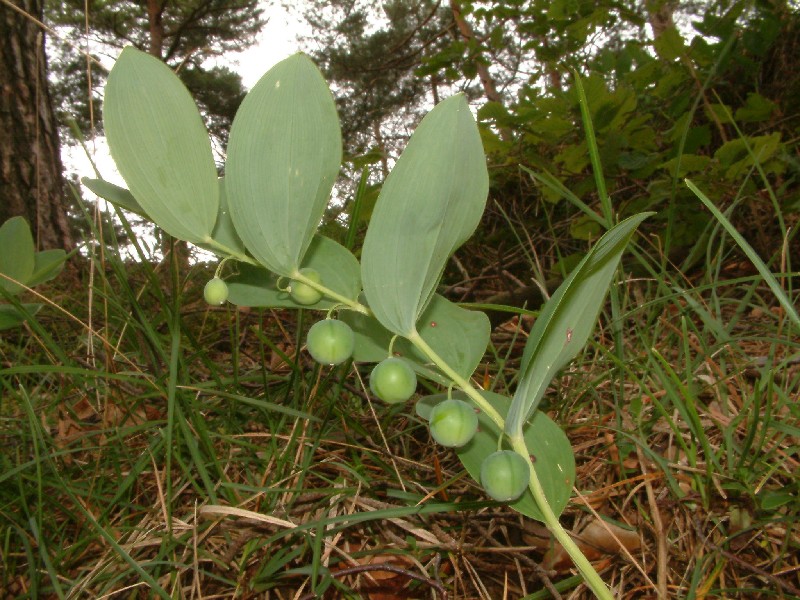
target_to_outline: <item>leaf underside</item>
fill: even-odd
[[[421,122],[383,186],[372,215],[362,251],[362,276],[366,298],[377,319],[391,332],[404,336],[412,334],[417,321],[433,296],[448,258],[474,231],[484,210],[488,189],[488,177],[483,149],[477,127],[463,95],[456,95],[438,104]]]
[[[226,189],[231,218],[239,235],[248,251],[271,271],[284,276],[291,276],[300,266],[322,217],[340,167],[342,147],[338,116],[333,98],[321,73],[306,55],[295,54],[276,65],[265,74],[247,95],[238,110],[231,128],[226,166]]]
[[[520,382],[506,420],[505,431],[513,436],[536,409],[547,387],[559,370],[572,360],[586,343],[595,325],[609,287],[616,271],[620,258],[636,228],[650,213],[643,213],[627,219],[604,234],[548,301],[543,308],[532,329],[522,357]]]
[[[211,149],[210,140],[197,107],[188,91],[177,76],[163,62],[130,46],[124,49],[111,71],[106,85],[103,113],[105,130],[111,154],[133,197],[155,223],[172,236],[195,243],[206,241],[213,229],[218,209],[217,173]]]

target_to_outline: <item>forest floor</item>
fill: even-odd
[[[50,305],[22,329],[3,333],[0,350],[0,586],[2,598],[366,598],[530,599],[591,597],[566,555],[541,524],[488,500],[451,451],[433,443],[411,404],[389,407],[369,397],[365,365],[318,368],[303,350],[303,334],[314,317],[269,310],[206,307],[201,285],[209,276],[198,267],[184,280],[159,275],[157,266],[132,275],[122,263],[112,263],[79,286],[49,286],[43,293]],[[607,311],[586,351],[556,379],[546,395],[544,410],[565,430],[575,452],[577,475],[573,498],[560,518],[618,598],[800,598],[800,368],[800,340],[757,273],[746,266],[667,283],[630,278],[619,285],[621,337],[616,337]],[[515,316],[493,332],[491,348],[473,379],[485,388],[510,395],[531,318]]]

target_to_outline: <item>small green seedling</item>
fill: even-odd
[[[27,222],[21,217],[13,217],[0,226],[0,292],[0,297],[11,297],[21,293],[27,288],[31,288],[54,278],[62,271],[67,255],[64,250],[58,249],[36,252],[32,234]],[[36,313],[43,305],[39,303],[33,304],[0,304],[0,331],[19,326],[30,316]]]
[[[394,357],[389,357],[373,368],[369,380],[370,388],[377,397],[388,403],[401,403],[410,399],[416,390],[417,380],[414,370],[402,359]]]
[[[303,54],[295,54],[269,70],[244,98],[231,127],[224,180],[220,179],[202,119],[188,91],[163,62],[132,48],[125,48],[109,75],[105,91],[104,120],[110,151],[130,191],[96,180],[83,182],[111,202],[136,209],[172,235],[208,249],[237,267],[227,280],[229,302],[243,306],[298,308],[327,311],[326,317],[309,328],[307,351],[319,364],[378,363],[370,378],[371,391],[387,402],[402,402],[414,395],[417,375],[449,391],[416,399],[416,413],[429,423],[433,438],[454,450],[469,473],[492,498],[546,524],[567,550],[595,595],[611,598],[603,582],[560,525],[557,517],[567,504],[575,478],[574,455],[565,434],[538,406],[551,380],[581,350],[591,334],[624,250],[647,213],[634,215],[609,228],[541,310],[523,352],[517,390],[512,398],[480,390],[470,381],[489,343],[490,327],[486,314],[454,304],[436,293],[449,258],[475,231],[485,208],[490,183],[480,135],[466,98],[460,94],[439,102],[421,122],[383,184],[372,214],[359,258],[318,231],[342,161],[342,142],[335,102],[318,68]]]

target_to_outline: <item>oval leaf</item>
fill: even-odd
[[[638,225],[652,213],[642,213],[628,218],[604,234],[557,290],[543,308],[532,329],[522,357],[520,381],[504,429],[511,435],[515,435],[538,405],[546,388],[559,370],[572,360],[586,343],[591,332],[594,328],[605,298],[623,252]]]
[[[263,76],[242,102],[231,128],[226,167],[226,188],[231,216],[237,231],[249,252],[270,270],[284,276],[290,276],[298,270],[322,217],[341,164],[341,134],[334,100],[320,72],[306,55],[297,54],[279,63]]]
[[[217,216],[218,204],[217,174],[209,138],[198,110],[188,91],[174,73],[162,61],[131,47],[125,47],[108,76],[103,107],[104,125],[111,154],[120,172],[137,202],[154,222],[172,236],[195,243],[209,240]]]
[[[27,285],[31,287],[53,279],[63,270],[67,255],[65,251],[61,249],[52,249],[35,253],[34,258],[34,269],[28,281]]]
[[[43,304],[23,304],[22,306],[25,312],[20,311],[14,306],[4,304],[0,306],[0,330],[4,330],[14,328],[22,325],[30,316],[34,315],[42,308]]]
[[[440,103],[421,122],[383,186],[371,219],[362,251],[362,276],[366,298],[377,319],[391,332],[404,336],[413,334],[418,319],[432,297],[448,258],[474,231],[483,212],[488,192],[488,172],[478,129],[463,95],[457,95]]]
[[[9,293],[14,294],[21,292],[23,288],[14,281],[27,285],[34,272],[35,264],[34,244],[30,228],[26,220],[19,216],[8,219],[0,228],[0,273],[8,277],[0,277],[0,286]]]

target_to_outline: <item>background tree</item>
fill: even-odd
[[[80,39],[89,23],[89,47],[97,53],[131,44],[163,61],[177,72],[198,103],[219,151],[223,151],[231,121],[245,93],[240,76],[227,67],[213,64],[217,59],[251,47],[264,24],[258,0],[189,0],[178,2],[166,0],[117,0],[112,2],[66,0],[48,4],[48,16],[58,27],[66,39]],[[99,109],[106,73],[102,69],[94,68],[90,87],[85,59],[72,48],[62,48],[57,60],[61,77],[54,88],[61,113],[76,119],[84,131],[99,124],[97,118],[90,119],[87,90],[91,89],[95,112]]]
[[[0,4],[0,129],[3,133],[0,137],[0,223],[13,216],[23,216],[30,222],[38,247],[43,248],[70,248],[72,244],[67,215],[63,181],[58,128],[48,87],[48,70],[43,31],[28,15],[41,21],[43,14],[43,0],[17,0],[10,2],[18,11],[4,3]]]
[[[88,46],[98,54],[131,44],[164,62],[177,72],[197,102],[208,127],[219,163],[223,162],[228,133],[234,116],[245,94],[240,76],[227,67],[214,64],[216,60],[251,47],[264,24],[258,0],[189,0],[178,2],[166,0],[123,0],[86,3],[82,0],[65,0],[48,4],[48,16],[67,40],[81,39],[88,24],[89,32]],[[63,125],[72,119],[85,134],[100,132],[101,93],[107,73],[95,65],[87,69],[86,59],[72,46],[55,44],[58,75],[53,88]],[[189,250],[185,243],[164,238],[162,245],[165,254],[172,248],[183,270],[189,267]]]
[[[800,41],[797,3],[782,1],[755,3],[727,0],[706,3],[653,0],[646,2],[575,2],[570,0],[401,2],[408,14],[433,15],[429,21],[419,17],[408,26],[390,18],[391,7],[371,29],[362,24],[367,8],[355,0],[316,3],[327,8],[328,19],[319,18],[320,10],[310,14],[316,40],[330,44],[317,51],[335,82],[344,112],[363,105],[375,65],[402,64],[406,70],[390,75],[429,83],[408,96],[407,112],[435,101],[435,89],[466,90],[477,110],[492,180],[490,202],[479,233],[462,253],[471,262],[461,276],[496,275],[495,284],[512,292],[530,281],[531,259],[522,252],[512,229],[529,234],[534,248],[551,248],[538,267],[540,284],[569,270],[603,228],[584,211],[600,212],[599,198],[590,162],[573,73],[580,74],[588,100],[608,189],[619,217],[644,209],[655,209],[659,215],[648,222],[664,255],[688,268],[704,253],[705,245],[695,243],[710,235],[708,215],[682,182],[690,176],[723,207],[738,199],[743,226],[762,220],[757,230],[769,233],[754,241],[767,259],[783,247],[766,192],[755,173],[748,146],[757,154],[786,211],[796,211],[798,107],[796,100],[800,70],[796,57]],[[386,120],[379,130],[384,139],[401,141],[407,126]],[[364,128],[362,137],[378,148],[384,147]],[[371,44],[380,39],[402,40],[403,44]]]

